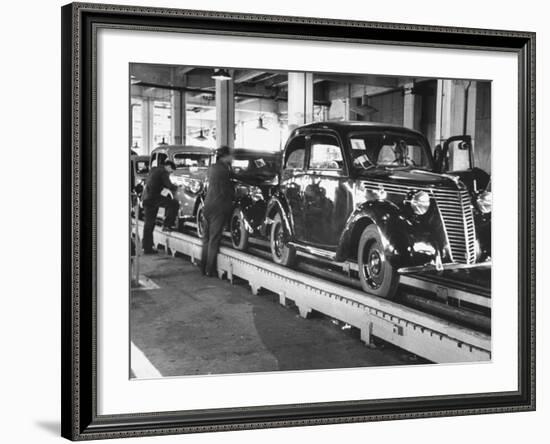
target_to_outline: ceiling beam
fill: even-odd
[[[234,81],[236,83],[242,83],[248,81],[265,73],[265,71],[249,70],[247,70],[235,76]]]
[[[184,75],[194,70],[196,68],[192,66],[186,66],[184,67],[180,67],[176,68],[176,74],[179,75]]]

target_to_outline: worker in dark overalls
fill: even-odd
[[[203,212],[205,220],[204,232],[201,263],[201,270],[204,276],[215,276],[216,272],[216,260],[222,236],[223,230],[231,214],[233,205],[234,191],[231,180],[231,165],[233,157],[231,149],[226,146],[222,146],[216,151],[217,159],[216,163],[210,166],[208,174],[208,186]]]
[[[179,204],[178,200],[174,199],[173,194],[178,188],[170,179],[170,175],[176,169],[175,164],[171,161],[165,161],[162,165],[152,168],[147,178],[142,197],[144,212],[143,247],[145,254],[155,254],[157,252],[153,245],[153,233],[159,207],[165,207],[165,214],[163,226],[163,231],[171,231],[174,227],[175,221],[179,208]]]

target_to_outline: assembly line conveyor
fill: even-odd
[[[372,335],[433,362],[439,363],[487,361],[491,359],[491,339],[490,335],[456,324],[412,308],[368,294],[360,290],[339,284],[292,269],[280,266],[263,258],[222,246],[218,258],[218,274],[220,278],[227,277],[231,282],[237,277],[248,282],[253,293],[257,295],[261,288],[271,291],[279,296],[279,302],[284,305],[288,299],[294,302],[298,309],[301,317],[306,318],[310,312],[314,310],[359,329],[362,341],[369,344]],[[163,232],[158,226],[154,233],[154,242],[174,254],[179,253],[189,257],[194,264],[201,256],[201,240],[196,237],[178,232]],[[141,231],[142,222],[138,223]]]

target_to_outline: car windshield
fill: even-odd
[[[391,168],[407,168],[412,167],[422,169],[432,169],[431,158],[429,154],[429,149],[425,142],[419,137],[409,134],[385,132],[383,133],[371,133],[364,133],[352,134],[349,138],[353,160],[353,166],[359,169],[369,169],[374,167]]]
[[[256,178],[264,180],[274,178],[277,174],[280,168],[280,156],[274,155],[258,155],[256,156],[244,156],[246,157],[235,156],[232,165],[233,172],[236,177],[247,178]]]
[[[210,164],[210,155],[205,154],[189,153],[178,153],[173,156],[173,160],[175,164],[177,169],[202,168],[208,168]]]
[[[149,171],[149,161],[147,160],[138,160],[137,162],[136,160],[135,169],[137,174],[147,174]]]

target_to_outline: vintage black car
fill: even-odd
[[[392,299],[396,293],[400,274],[427,269],[470,267],[489,262],[491,253],[490,233],[491,194],[489,190],[490,176],[472,165],[471,142],[467,136],[451,139],[458,146],[457,153],[467,153],[468,162],[461,171],[445,171],[451,157],[451,144],[447,143],[439,149],[436,163],[425,136],[415,131],[397,126],[359,122],[323,122],[303,126],[293,131],[285,147],[279,187],[269,201],[264,232],[269,235],[273,261],[292,267],[298,252],[338,263],[356,263],[360,281],[365,292]]]
[[[170,160],[175,163],[176,169],[171,178],[174,183],[180,186],[174,197],[179,200],[180,206],[178,216],[178,225],[181,230],[185,222],[194,222],[197,226],[197,233],[201,238],[203,234],[203,221],[202,210],[204,202],[204,194],[206,186],[207,176],[208,169],[214,159],[214,149],[197,146],[179,145],[163,145],[154,149],[151,154],[151,166],[153,167],[161,164],[166,160]],[[159,211],[159,217],[162,217],[162,207]]]
[[[233,172],[232,177],[235,193],[234,209],[229,222],[229,228],[234,249],[245,250],[248,246],[249,236],[260,236],[265,219],[267,204],[275,188],[278,184],[282,152],[263,151],[250,149],[235,149],[233,153],[234,157],[232,168]]]

